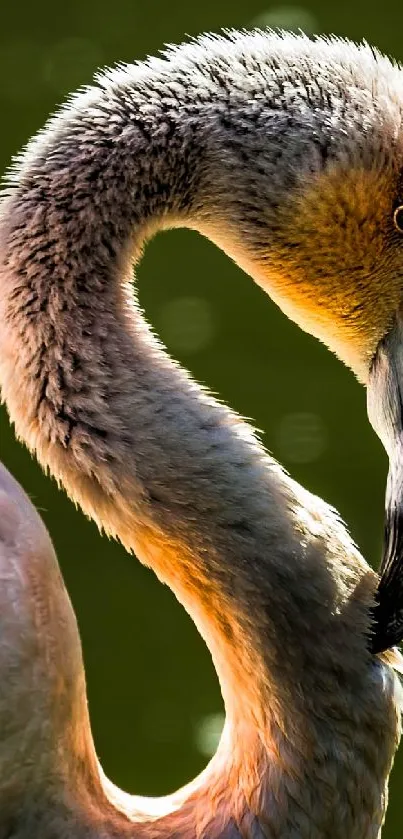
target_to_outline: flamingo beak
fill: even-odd
[[[399,450],[402,445],[403,435],[403,318],[399,312],[392,328],[378,345],[376,353],[371,365],[367,389],[367,407],[369,420],[384,446],[390,461],[394,461]]]
[[[389,457],[389,470],[386,490],[384,540],[383,556],[380,568],[380,576],[373,613],[373,625],[370,645],[372,652],[379,653],[391,648],[402,641],[403,637],[403,317],[398,313],[393,327],[380,343],[372,363],[367,388],[367,406],[370,422],[381,440]]]

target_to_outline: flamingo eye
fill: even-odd
[[[403,233],[403,205],[399,205],[395,210],[393,216],[394,225],[396,229],[399,233]]]

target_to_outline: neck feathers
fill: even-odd
[[[0,227],[0,382],[16,431],[98,525],[117,537],[174,589],[210,646],[222,687],[232,740],[225,754],[233,784],[230,809],[244,796],[250,834],[256,835],[255,822],[271,824],[265,835],[313,837],[308,825],[315,816],[321,838],[331,824],[332,837],[367,838],[364,829],[353,831],[363,783],[369,788],[366,812],[371,820],[382,821],[384,788],[395,746],[396,724],[392,677],[381,678],[380,667],[366,649],[375,579],[332,511],[292,482],[265,452],[249,426],[195,384],[166,354],[150,331],[130,291],[131,261],[139,257],[144,240],[160,227],[187,223],[247,255],[263,225],[255,205],[259,180],[274,187],[266,190],[268,227],[276,237],[279,191],[293,188],[300,178],[295,161],[304,159],[308,172],[323,168],[323,151],[310,142],[316,113],[330,113],[322,90],[300,89],[298,109],[289,90],[289,76],[297,71],[286,50],[296,48],[306,80],[324,63],[324,44],[259,35],[200,41],[144,65],[123,68],[100,77],[98,86],[76,96],[30,144],[18,162],[2,204]],[[342,825],[337,823],[333,789],[354,791]],[[327,45],[328,59],[336,65],[343,46]],[[342,743],[356,743],[357,761],[353,763]],[[251,742],[258,746],[242,772]],[[211,785],[217,762],[206,777]],[[357,738],[360,725],[367,734]],[[247,177],[254,159],[253,177]]]

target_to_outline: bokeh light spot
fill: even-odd
[[[301,30],[307,34],[312,34],[319,29],[318,21],[312,12],[308,9],[301,6],[289,6],[286,5],[270,8],[262,12],[251,21],[250,26],[255,27],[264,28],[268,27],[273,28],[279,28],[291,31],[297,32]]]
[[[323,421],[320,416],[315,413],[305,412],[287,413],[280,421],[275,433],[276,444],[282,459],[295,463],[308,463],[318,459],[324,452],[328,444],[327,433]]]
[[[49,50],[43,63],[43,75],[46,82],[55,90],[63,94],[71,92],[81,85],[91,82],[96,71],[102,63],[102,51],[98,44],[86,39],[74,37],[68,37],[54,44]]]
[[[209,303],[204,299],[197,297],[181,297],[168,302],[159,312],[157,324],[161,331],[161,337],[169,348],[190,353],[202,350],[212,342],[216,329],[215,319]]]
[[[195,730],[195,743],[200,753],[206,757],[211,757],[216,751],[222,732],[225,720],[225,716],[223,712],[217,712],[204,716],[198,723]]]

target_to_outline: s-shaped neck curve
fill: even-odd
[[[317,109],[308,105],[298,126],[291,109],[261,106],[268,79],[251,71],[236,40],[211,42],[216,61],[206,61],[206,40],[162,60],[153,60],[101,76],[99,86],[80,94],[30,143],[19,161],[1,208],[0,377],[2,392],[18,434],[82,508],[168,583],[193,618],[211,650],[225,700],[227,723],[217,755],[202,776],[177,799],[167,799],[166,817],[139,815],[138,807],[102,781],[109,802],[138,820],[172,832],[169,808],[183,814],[180,831],[222,833],[234,822],[253,833],[255,817],[282,838],[295,825],[301,836],[313,836],[305,818],[312,789],[316,790],[312,814],[319,825],[332,824],[332,837],[338,836],[326,790],[326,762],[343,789],[347,772],[361,807],[361,765],[375,780],[367,803],[372,819],[382,820],[384,788],[397,736],[393,684],[376,688],[378,706],[367,700],[368,679],[373,689],[373,661],[367,651],[368,616],[375,579],[330,508],[297,486],[263,450],[250,428],[228,409],[215,401],[171,361],[150,331],[131,293],[131,269],[148,237],[159,228],[185,224],[206,233],[252,271],[250,232],[262,224],[251,199],[257,180],[245,180],[252,158],[276,179],[276,189],[268,195],[266,228],[275,234],[279,189],[290,190],[299,180],[294,156],[303,153],[308,172],[319,165],[317,146],[308,143]],[[355,766],[337,745],[350,725],[360,759]],[[369,749],[358,731],[357,705],[368,729],[377,732],[380,709],[382,724]],[[344,837],[358,818],[353,800],[339,833]],[[242,228],[239,201],[231,202],[229,173],[236,181],[233,192],[244,197],[245,224]],[[293,157],[284,158],[280,183],[278,152],[290,137]],[[259,124],[267,115],[272,129],[271,145]],[[276,80],[272,64],[265,69]],[[243,131],[249,142],[238,142]],[[338,692],[340,678],[346,690]]]

